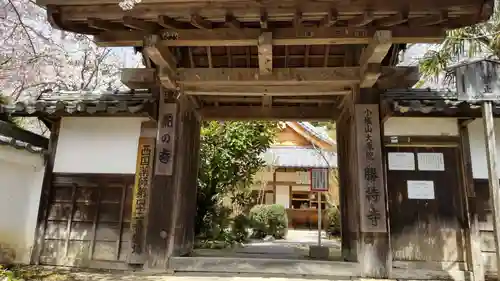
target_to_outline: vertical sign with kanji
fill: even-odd
[[[144,247],[146,223],[146,217],[148,206],[148,199],[152,176],[154,156],[155,139],[153,135],[149,136],[147,134],[151,129],[143,127],[141,131],[141,137],[139,138],[138,151],[137,155],[135,180],[133,193],[132,210],[130,227],[131,231],[131,252],[128,258],[128,263],[135,264],[143,262],[145,251]]]
[[[167,102],[165,95],[168,93],[162,93],[160,101],[159,112],[156,158],[156,162],[155,175],[171,176],[173,172],[174,151],[175,145],[175,137],[176,119],[177,107],[176,103]]]
[[[329,181],[328,174],[329,170],[325,168],[312,168],[310,171],[310,190],[314,192],[317,192],[328,191]]]
[[[360,209],[361,225],[360,227],[362,232],[387,232],[385,192],[384,193],[382,162],[380,122],[378,105],[374,104],[357,104],[355,107],[355,120],[357,144],[357,153],[359,182]]]

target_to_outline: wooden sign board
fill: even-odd
[[[387,232],[386,211],[386,200],[383,182],[381,139],[380,122],[378,105],[374,104],[357,104],[355,107],[355,118],[358,166],[360,205],[360,211],[361,223],[360,228],[362,232]]]
[[[167,103],[166,100],[165,94],[161,95],[159,110],[158,131],[157,139],[156,162],[155,175],[171,176],[173,173],[173,168],[175,149],[176,118],[177,116],[177,103]]]
[[[453,71],[456,79],[456,86],[459,100],[472,101],[498,101],[500,98],[500,78],[499,80],[500,62],[486,59],[482,59],[466,63],[453,67]]]
[[[311,169],[310,170],[310,190],[314,192],[317,192],[328,191],[329,183],[329,170],[324,168],[313,168]]]
[[[144,263],[145,253],[144,247],[146,230],[146,218],[148,206],[148,199],[150,191],[152,176],[154,155],[155,141],[154,136],[144,136],[142,131],[139,140],[138,151],[137,155],[135,181],[133,193],[132,210],[130,227],[132,235],[131,240],[131,251],[128,257],[127,262],[131,264],[140,264]],[[145,132],[147,129],[143,129]]]

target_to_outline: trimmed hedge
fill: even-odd
[[[337,236],[341,234],[341,221],[340,212],[338,208],[334,206],[330,207],[326,210],[326,212],[328,225],[327,226],[327,231],[328,235],[333,236]]]
[[[271,205],[257,205],[253,207],[250,211],[250,217],[252,229],[252,235],[257,238],[262,238],[270,235],[278,239],[285,238],[287,231],[288,221],[287,214],[285,209],[283,205],[277,204]]]

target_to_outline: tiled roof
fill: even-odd
[[[277,167],[288,167],[293,168],[297,167],[310,168],[337,168],[337,155],[333,152],[307,147],[291,146],[272,146],[262,155],[267,165],[271,165]]]
[[[328,135],[326,131],[316,127],[311,124],[312,123],[306,122],[298,122],[298,124],[311,134],[327,143],[332,145],[336,145],[336,142]]]
[[[154,101],[152,94],[148,91],[139,91],[120,92],[115,91],[99,92],[69,92],[69,91],[53,93],[51,92],[42,94],[38,99],[22,101],[12,104],[0,106],[0,113],[6,113],[15,116],[22,116],[51,115],[57,113],[71,114],[76,113],[94,114],[97,113],[137,113],[144,109],[146,105]]]
[[[0,120],[0,146],[8,146],[12,147],[16,149],[25,150],[29,152],[36,153],[41,153],[45,151],[48,147],[49,140],[44,137],[18,127],[14,124],[8,121]]]
[[[415,112],[427,114],[430,113],[437,113],[451,116],[462,113],[469,114],[467,113],[480,111],[482,102],[480,101],[467,101],[459,100],[457,92],[451,91],[441,91],[429,89],[401,89],[386,91],[382,96],[384,102],[389,104],[394,112],[406,113],[409,112]],[[493,110],[496,115],[500,114],[500,101],[493,101],[494,106]]]
[[[0,146],[8,146],[21,150],[25,150],[32,153],[38,153],[42,154],[46,150],[44,148],[31,145],[31,144],[18,140],[14,139],[14,138],[1,135],[0,136]]]

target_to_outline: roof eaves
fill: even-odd
[[[327,143],[332,145],[336,145],[336,142],[328,136],[323,133],[324,132],[319,132],[319,130],[309,122],[297,122],[299,125],[314,136],[323,141],[327,142]]]
[[[128,113],[132,114],[139,113],[145,109],[148,104],[153,104],[155,100],[149,91],[131,91],[125,92],[107,91],[105,92],[70,92],[46,93],[41,95],[39,99],[35,99],[20,101],[14,104],[0,105],[0,113],[5,113],[14,116],[23,116],[52,115],[61,113],[70,115],[76,113],[92,114],[101,113],[113,114],[120,113]]]

